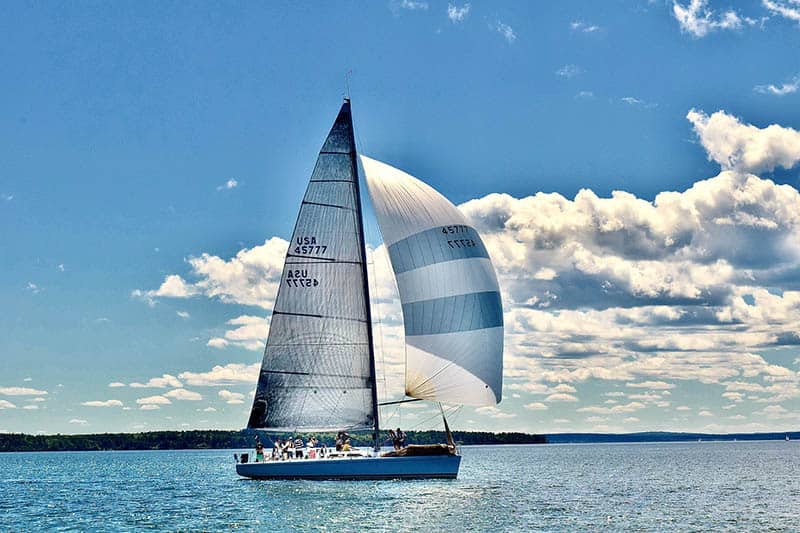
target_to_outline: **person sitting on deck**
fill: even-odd
[[[304,454],[303,453],[304,444],[302,438],[298,437],[297,437],[294,442],[295,454],[295,458],[302,459]]]
[[[264,458],[264,448],[258,436],[256,436],[256,462],[263,462]]]
[[[400,446],[396,449],[405,448],[406,446],[406,436],[404,432],[398,427],[396,431],[396,435],[399,445]]]

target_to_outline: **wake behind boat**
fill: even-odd
[[[245,477],[276,479],[325,479],[456,478],[461,460],[442,410],[447,443],[433,446],[413,446],[381,454],[373,333],[356,148],[349,98],[345,100],[319,155],[301,206],[284,265],[248,427],[276,433],[339,431],[372,431],[372,451],[335,452],[328,455],[285,460],[277,458],[250,462],[245,454],[236,466],[237,473]],[[405,394],[411,401],[422,400],[474,406],[494,405],[501,400],[503,339],[502,305],[495,272],[480,236],[453,204],[428,185],[389,165],[363,156],[359,157],[398,286],[404,319],[406,352]]]

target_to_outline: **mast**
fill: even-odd
[[[349,134],[352,141],[353,150],[350,155],[355,184],[354,189],[356,197],[355,201],[360,240],[359,245],[361,257],[361,264],[364,296],[365,300],[368,344],[371,386],[372,392],[372,405],[374,424],[374,431],[373,438],[375,451],[379,450],[379,411],[377,393],[376,371],[371,310],[371,303],[368,278],[366,251],[363,222],[363,214],[358,174],[357,157],[350,99],[349,94],[343,101],[348,108],[350,117],[349,124]]]

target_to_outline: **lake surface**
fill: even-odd
[[[311,481],[256,481],[237,478],[231,451],[58,452],[0,454],[0,530],[260,530],[283,531],[303,530],[344,531],[367,530],[487,531],[664,530],[800,530],[800,442],[753,442],[498,446],[465,447],[458,481],[377,481],[373,482]]]

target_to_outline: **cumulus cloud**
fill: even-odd
[[[282,271],[283,261],[288,245],[288,241],[278,238],[271,238],[261,245],[239,251],[234,258],[226,260],[217,256],[205,253],[198,257],[190,257],[187,261],[191,268],[191,275],[199,279],[194,282],[188,282],[178,275],[168,275],[159,288],[154,290],[134,290],[133,296],[153,302],[158,298],[188,298],[199,294],[225,302],[271,308]]]
[[[232,345],[253,351],[260,351],[264,349],[268,328],[269,320],[262,317],[246,315],[241,316],[228,320],[225,324],[236,327],[225,332],[224,337],[215,337],[210,339],[207,343],[208,346],[221,349]]]
[[[645,381],[643,382],[634,382],[626,383],[626,387],[639,388],[643,388],[655,390],[664,390],[676,388],[674,384],[661,381]]]
[[[449,20],[454,23],[458,23],[463,21],[466,18],[470,11],[470,3],[466,3],[461,6],[451,3],[448,4],[447,12]]]
[[[108,384],[108,387],[113,388],[125,387],[126,385],[127,384],[120,382],[116,381]]]
[[[156,395],[152,396],[136,399],[136,403],[140,405],[165,405],[173,403],[169,399],[164,396],[160,395]]]
[[[228,404],[244,404],[244,395],[240,393],[232,392],[228,390],[223,390],[218,391],[218,396]]]
[[[8,400],[0,399],[0,410],[5,409],[13,409],[17,408],[17,406]]]
[[[203,399],[202,395],[194,391],[190,391],[183,388],[177,388],[171,390],[164,394],[164,396],[170,398],[178,400],[191,401],[198,401]]]
[[[256,363],[248,365],[244,364],[231,363],[224,365],[215,365],[209,372],[194,372],[188,371],[180,373],[179,377],[184,380],[190,385],[197,386],[221,386],[245,383],[251,385],[256,383],[260,369],[260,363]]]
[[[180,388],[184,386],[177,377],[169,374],[164,374],[160,377],[152,378],[145,383],[134,382],[129,384],[130,387],[135,388],[167,388],[171,387],[176,388]]]
[[[755,173],[773,170],[778,167],[789,169],[800,161],[800,132],[791,128],[782,127],[775,124],[762,128],[743,123],[737,118],[722,111],[718,111],[709,116],[702,111],[692,109],[687,115],[687,119],[692,123],[701,143],[708,153],[709,159],[719,163],[723,169]]]
[[[121,407],[124,405],[121,401],[114,399],[108,400],[98,400],[82,402],[81,405],[85,406],[94,407]]]
[[[708,0],[691,0],[689,4],[685,6],[674,0],[673,5],[673,15],[678,22],[682,32],[688,33],[697,38],[703,37],[716,30],[733,30],[742,28],[744,24],[753,25],[756,21],[747,17],[743,17],[733,10],[729,10],[717,15],[708,6]]]

